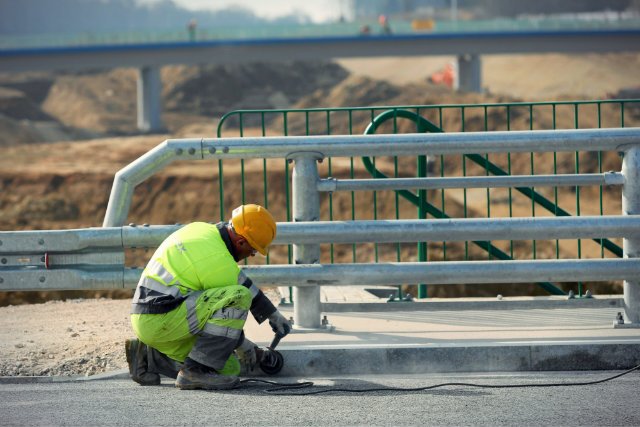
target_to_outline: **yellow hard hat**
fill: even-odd
[[[266,256],[268,247],[276,235],[276,224],[272,216],[266,208],[255,204],[247,204],[238,207],[232,211],[232,215],[231,222],[236,233],[244,237],[255,250]]]

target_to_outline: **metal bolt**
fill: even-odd
[[[46,278],[43,276],[42,275],[39,279],[39,280],[41,283],[45,282]]]
[[[294,323],[294,319],[292,315],[289,319],[289,320],[292,326]]]
[[[7,262],[8,262],[6,258],[2,258],[1,263],[3,264],[7,264]]]
[[[183,153],[183,149],[179,148],[178,147],[175,151],[175,152],[177,155],[181,155]]]
[[[144,223],[143,226],[144,227],[149,227],[149,224],[148,223]]]
[[[321,324],[324,326],[328,325],[328,323],[329,323],[326,315],[324,315]]]
[[[624,324],[624,320],[623,316],[621,312],[618,312],[616,318],[617,325],[618,324]]]
[[[189,148],[188,153],[191,155],[195,154],[196,151],[195,148]]]
[[[592,294],[590,290],[587,290],[585,293],[584,297],[587,298],[593,298]]]
[[[575,298],[575,294],[573,290],[570,290],[568,294],[568,298],[566,299],[573,299]]]
[[[223,153],[228,153],[229,151],[229,147],[225,147],[227,146],[223,147]]]
[[[4,281],[4,280],[1,276],[0,278],[0,283],[3,283]]]
[[[45,241],[44,243],[44,239],[39,239],[38,242],[39,245],[44,245]]]
[[[131,227],[135,227],[138,226],[134,223],[130,223],[129,226]]]
[[[214,147],[210,147],[209,149],[209,153],[211,154],[215,154],[216,150],[216,148]]]
[[[40,261],[44,263],[46,261],[46,257],[44,256],[42,256],[40,260]]]

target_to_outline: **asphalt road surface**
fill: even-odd
[[[222,392],[182,391],[175,388],[172,381],[165,378],[159,387],[142,387],[126,379],[20,384],[0,383],[0,425],[247,425],[251,426],[290,425],[564,425],[640,426],[640,372],[635,371],[614,380],[594,385],[527,388],[477,388],[458,386],[448,386],[425,391],[380,391],[369,393],[333,392],[307,396],[276,396],[265,393],[266,384],[249,384],[240,389]],[[548,372],[544,373],[388,376],[367,376],[347,378],[310,378],[316,384],[310,389],[293,390],[289,393],[324,390],[330,387],[366,388],[387,387],[416,388],[451,382],[464,382],[495,385],[560,383],[597,381],[619,373],[610,371]],[[295,382],[303,379],[277,378],[280,382]]]

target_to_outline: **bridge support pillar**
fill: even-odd
[[[158,67],[145,66],[139,69],[138,73],[137,90],[137,125],[138,129],[144,132],[154,132],[162,130],[161,115],[161,93],[162,89],[160,75],[160,71]]]
[[[625,152],[622,166],[622,170],[625,180],[622,192],[622,205],[623,215],[640,215],[640,147],[633,147]],[[640,326],[640,280],[624,280],[624,317],[625,325],[628,323],[634,326]],[[624,258],[640,258],[640,238],[636,236],[623,239],[623,244]]]
[[[316,153],[295,153],[294,159],[295,163],[292,179],[293,211],[294,222],[305,221],[318,221],[320,216],[320,204],[317,186],[319,179],[316,161],[321,157]],[[317,329],[321,327],[321,310],[320,287],[316,286],[296,286],[293,290],[294,316],[294,327],[299,328],[312,328]],[[320,260],[320,244],[293,244],[293,256],[296,264],[318,264]]]
[[[466,54],[457,56],[458,72],[458,89],[465,92],[475,92],[479,93],[482,92],[481,65],[481,60],[479,54]]]

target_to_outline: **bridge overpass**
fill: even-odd
[[[595,53],[632,52],[640,50],[640,29],[602,30],[490,31],[402,34],[394,35],[345,36],[193,41],[98,45],[92,46],[0,49],[0,70],[7,72],[19,72],[31,70],[73,70],[126,67],[138,68],[138,128],[143,131],[156,131],[161,129],[161,90],[160,67],[172,64],[196,65],[262,61],[319,60],[360,57],[455,55],[458,62],[459,86],[460,90],[478,92],[482,89],[481,54],[572,53]]]

